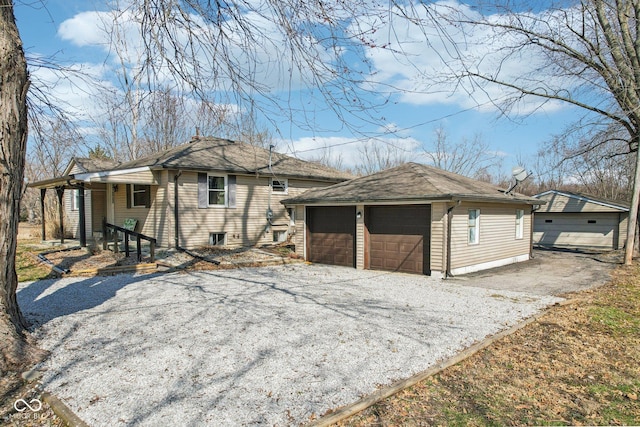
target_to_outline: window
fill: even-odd
[[[274,230],[273,233],[273,242],[278,243],[286,242],[287,238],[287,231],[285,230]]]
[[[226,176],[218,176],[208,175],[208,202],[209,206],[226,206],[226,193],[227,181]]]
[[[210,233],[209,238],[209,245],[214,246],[224,246],[225,244],[226,237],[226,233]]]
[[[288,192],[288,180],[278,180],[272,179],[271,183],[272,187],[272,192],[275,193],[287,194]]]
[[[595,224],[598,222],[595,220],[588,220],[588,223],[591,224]]]
[[[479,244],[479,225],[480,209],[468,209],[468,244]]]
[[[70,207],[72,211],[80,210],[79,209],[79,190],[77,189],[73,189],[75,190],[71,190],[70,201],[71,206]]]
[[[516,239],[521,239],[523,238],[524,228],[524,210],[520,209],[516,209],[516,219],[515,223],[516,225],[516,230],[515,235]]]
[[[146,207],[147,194],[146,193],[146,186],[144,185],[133,184],[131,190],[131,207]]]
[[[551,223],[554,222],[550,219],[547,219],[546,218],[545,223]]]

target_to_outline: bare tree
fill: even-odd
[[[470,96],[490,99],[505,115],[540,108],[525,103],[536,99],[544,101],[550,107],[561,102],[582,109],[587,117],[601,117],[610,123],[614,123],[626,132],[624,152],[635,152],[633,188],[625,258],[625,264],[631,264],[633,255],[633,244],[640,198],[640,108],[640,30],[637,25],[640,15],[640,0],[609,1],[603,0],[585,0],[565,2],[536,2],[501,1],[481,2],[474,9],[455,4],[441,14],[441,22],[446,21],[463,34],[449,35],[451,51],[441,52],[448,67],[439,81],[456,81],[467,90]]]
[[[355,167],[357,175],[366,175],[397,166],[407,162],[409,158],[409,153],[399,146],[391,142],[384,141],[379,139],[372,139],[367,141],[362,145],[358,147],[359,157],[359,161]]]
[[[435,167],[462,175],[479,179],[480,178],[486,181],[493,181],[492,174],[492,169],[496,169],[501,163],[500,159],[496,153],[491,151],[488,143],[484,141],[481,135],[477,134],[471,139],[463,138],[457,143],[451,142],[444,128],[439,126],[435,131],[435,139],[423,147],[425,156]]]
[[[208,105],[223,105],[240,112],[259,109],[271,123],[278,124],[283,116],[308,127],[310,117],[286,99],[278,98],[282,91],[309,88],[312,96],[322,96],[336,115],[349,125],[346,115],[361,113],[367,117],[376,111],[365,104],[365,98],[357,95],[371,70],[369,59],[362,50],[362,35],[372,30],[354,21],[350,26],[346,22],[368,10],[362,2],[274,0],[211,2],[203,0],[166,0],[114,2],[109,3],[111,12],[105,13],[103,22],[111,37],[108,42],[110,58],[105,64],[114,59],[122,70],[120,85],[122,92],[114,91],[122,102],[108,105],[103,142],[115,161],[139,156],[141,107],[147,96],[158,88],[169,86],[175,89],[177,96],[201,100]],[[19,205],[23,184],[27,135],[27,97],[29,82],[25,58],[15,20],[12,0],[0,0],[0,146],[0,239],[3,243],[0,254],[0,371],[17,368],[24,359],[26,345],[22,335],[26,325],[17,304],[15,260]],[[375,98],[377,103],[384,104],[386,99]]]
[[[538,155],[539,170],[544,170],[542,183],[548,188],[573,188],[586,193],[612,200],[629,200],[631,195],[633,168],[633,153],[629,153],[624,130],[616,126],[587,126],[577,123],[569,127],[561,134],[546,142]]]
[[[20,211],[19,204],[23,187],[24,166],[27,137],[27,96],[29,85],[27,66],[21,41],[15,22],[12,2],[8,0],[0,0],[0,106],[0,182],[0,242],[0,309],[0,375],[4,376],[7,371],[18,369],[32,359],[30,347],[24,339],[22,334],[26,329],[27,325],[17,304],[16,292],[18,281],[15,266],[16,259],[17,231]]]

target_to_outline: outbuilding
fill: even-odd
[[[531,256],[532,214],[533,206],[544,202],[518,194],[510,193],[494,185],[428,166],[414,163],[407,163],[401,166],[320,189],[308,191],[296,197],[286,199],[281,202],[295,211],[297,233],[294,237],[297,253],[308,261],[366,269],[403,272],[441,276],[462,274],[528,260]]]
[[[535,213],[534,228],[534,243],[542,247],[561,248],[585,248],[605,250],[616,250],[624,247],[626,240],[626,233],[629,211],[629,206],[620,202],[607,200],[588,195],[564,191],[550,190],[533,196],[538,199],[547,202]]]

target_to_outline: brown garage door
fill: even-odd
[[[373,269],[423,274],[430,274],[429,264],[430,252],[430,205],[421,205],[419,206],[383,206],[369,207],[365,214],[365,220],[369,236],[369,268]]]
[[[309,261],[319,263],[355,267],[355,207],[307,207],[308,237],[307,245]]]

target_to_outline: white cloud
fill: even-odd
[[[374,146],[378,146],[382,150],[388,150],[396,152],[408,161],[422,162],[426,160],[422,152],[422,143],[414,138],[395,138],[391,137],[381,138],[352,138],[335,136],[337,137],[305,137],[290,141],[278,141],[278,151],[292,155],[307,160],[317,160],[324,157],[329,159],[329,163],[333,165],[341,164],[345,168],[353,169],[364,162],[362,152],[368,148],[370,149]]]
[[[367,55],[372,62],[375,70],[371,77],[371,87],[381,91],[389,91],[398,97],[399,102],[415,105],[454,105],[461,108],[492,112],[496,111],[498,103],[508,97],[513,96],[515,92],[502,86],[484,83],[478,80],[458,79],[453,76],[463,73],[465,67],[484,75],[499,75],[502,80],[515,81],[520,77],[543,69],[542,64],[549,60],[540,55],[539,51],[522,49],[517,55],[505,56],[509,46],[520,45],[512,36],[504,35],[496,38],[495,29],[488,27],[473,27],[467,24],[451,25],[445,19],[433,20],[440,14],[451,14],[480,19],[480,15],[468,6],[455,1],[442,1],[411,9],[405,6],[402,13],[396,8],[390,12],[389,16],[399,16],[408,11],[413,14],[412,19],[391,18],[372,35],[371,44],[377,47],[367,49]],[[513,114],[522,115],[536,111],[553,112],[567,104],[557,101],[544,102],[540,97],[525,97],[514,107]],[[551,76],[537,75],[546,85],[566,86],[572,82]],[[491,21],[504,22],[509,17],[496,14],[484,17]]]
[[[105,12],[81,12],[71,18],[64,21],[60,24],[58,31],[58,36],[63,40],[68,41],[77,46],[100,46],[104,49],[108,48],[107,44],[108,40],[105,30],[105,22],[108,22],[108,14]]]

